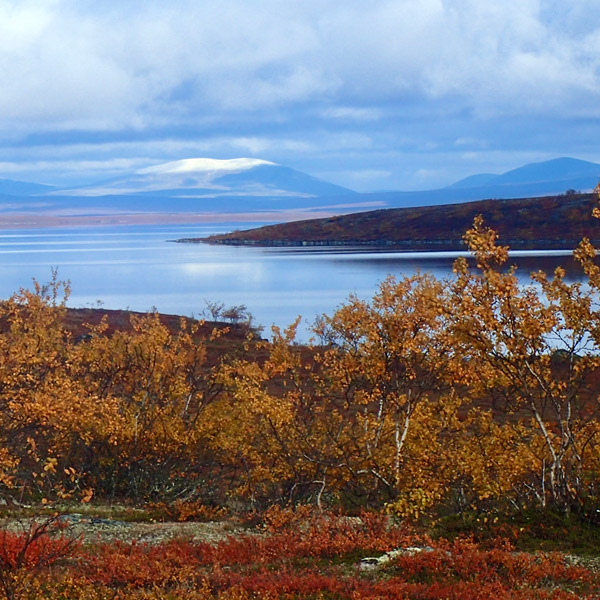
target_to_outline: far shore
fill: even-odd
[[[172,224],[216,223],[242,222],[246,223],[283,222],[330,217],[337,213],[322,210],[318,211],[285,210],[284,211],[234,213],[139,213],[90,215],[14,214],[0,215],[0,229],[19,229],[77,227],[87,226],[151,225]]]

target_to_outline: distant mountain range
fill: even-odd
[[[359,193],[278,164],[259,159],[242,158],[227,160],[192,158],[158,165],[139,170],[128,175],[90,185],[61,189],[41,184],[4,179],[0,180],[0,215],[19,214],[97,215],[143,213],[249,213],[272,212],[325,210],[332,214],[352,213],[366,209],[437,205],[493,198],[516,198],[552,195],[571,190],[591,190],[600,180],[600,164],[569,158],[560,158],[544,162],[528,164],[503,174],[477,174],[440,189],[412,192]]]
[[[388,192],[368,194],[362,194],[363,198],[368,198],[386,207],[413,207],[468,202],[476,200],[497,198],[502,199],[536,197],[560,194],[569,190],[588,191],[594,188],[600,179],[600,164],[565,157],[537,163],[531,163],[499,175],[491,174],[477,174],[466,178],[444,188],[432,190],[409,192]]]

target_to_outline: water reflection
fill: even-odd
[[[392,252],[380,250],[365,251],[364,247],[356,247],[316,248],[305,248],[267,250],[276,254],[290,258],[294,256],[301,257],[301,260],[322,260],[339,265],[343,264],[378,272],[383,271],[396,274],[407,275],[418,272],[429,272],[440,278],[448,277],[452,272],[454,261],[459,257],[466,257],[470,267],[476,269],[475,260],[466,252]],[[509,260],[503,269],[505,271],[513,265],[517,267],[517,275],[522,280],[529,280],[532,273],[542,271],[550,275],[559,267],[565,268],[566,273],[565,280],[571,282],[584,280],[585,276],[580,264],[573,259],[571,250],[544,250],[540,251],[526,250],[510,252]]]
[[[240,224],[206,224],[202,225],[56,229],[0,232],[0,297],[7,297],[20,287],[29,287],[33,277],[42,282],[49,280],[51,267],[58,267],[59,277],[71,281],[73,293],[68,303],[73,306],[95,305],[99,299],[106,308],[127,308],[144,311],[154,307],[163,312],[199,316],[206,307],[205,301],[222,302],[227,306],[245,304],[258,322],[269,328],[272,323],[284,328],[300,314],[305,319],[300,331],[303,339],[308,337],[308,326],[319,314],[332,312],[352,293],[363,298],[370,298],[389,273],[398,277],[419,272],[430,272],[440,278],[450,276],[454,259],[461,253],[451,252],[396,253],[362,248],[265,248],[177,244],[166,241],[184,237],[199,237],[239,228]],[[541,269],[550,274],[559,264],[567,270],[569,281],[583,280],[583,272],[566,251],[548,252],[519,251],[512,254],[509,263],[518,265],[518,274],[523,281],[528,281],[530,272]]]

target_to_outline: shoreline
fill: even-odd
[[[255,240],[216,236],[211,236],[204,238],[181,238],[173,241],[177,243],[185,243],[233,246],[244,247],[275,247],[304,249],[309,248],[359,248],[365,250],[399,252],[458,252],[467,253],[468,250],[463,240],[432,239],[426,240],[317,240],[275,239]],[[580,241],[564,239],[559,240],[547,239],[513,239],[497,241],[501,245],[508,245],[511,251],[565,251],[572,252],[578,245]],[[591,240],[594,245],[600,245],[600,240]]]
[[[137,213],[93,215],[30,215],[18,214],[0,215],[0,230],[34,229],[90,226],[103,227],[109,226],[179,224],[242,222],[246,223],[285,222],[316,218],[327,218],[335,215],[330,211],[315,211],[307,212],[299,210],[286,210],[284,211],[225,213]]]

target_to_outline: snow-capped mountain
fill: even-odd
[[[94,185],[56,191],[60,196],[93,196],[138,195],[167,196],[185,198],[210,198],[239,196],[250,197],[294,197],[307,198],[338,195],[353,193],[347,189],[266,160],[247,158],[240,158],[225,160],[206,158],[191,158],[156,165],[139,170],[131,174]]]

